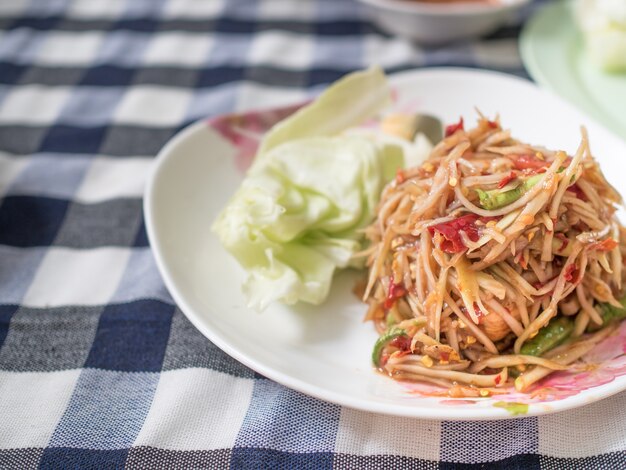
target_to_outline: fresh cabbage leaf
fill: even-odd
[[[332,85],[312,103],[276,125],[267,133],[242,184],[212,226],[224,246],[237,260],[248,274],[243,286],[249,306],[261,310],[274,301],[292,304],[301,301],[319,305],[327,297],[334,271],[338,268],[359,265],[352,255],[362,249],[363,236],[360,230],[370,223],[384,185],[393,178],[397,169],[403,165],[404,149],[392,143],[345,133],[348,129],[376,116],[391,102],[391,90],[381,69],[375,68],[349,75]]]
[[[355,265],[351,256],[361,248],[362,235],[357,231],[370,223],[381,191],[387,180],[402,163],[402,153],[391,146],[381,147],[370,141],[359,137],[336,136],[307,138],[287,142],[268,152],[247,176],[237,192],[215,222],[213,228],[224,246],[249,273],[244,288],[250,306],[262,309],[276,299],[291,305],[299,300],[318,305],[327,297],[334,269]]]
[[[375,116],[383,109],[391,103],[391,91],[384,73],[379,67],[374,67],[367,70],[355,72],[345,76],[333,84],[314,101],[273,127],[263,139],[257,157],[257,161],[265,153],[280,144],[295,139],[317,136],[330,136],[338,134]]]

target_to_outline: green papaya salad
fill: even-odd
[[[372,350],[373,365],[396,380],[426,382],[446,387],[452,397],[490,396],[498,387],[513,386],[519,391],[528,391],[540,380],[554,372],[577,368],[576,362],[617,328],[618,322],[626,318],[623,259],[626,248],[626,235],[615,214],[622,198],[607,181],[591,153],[586,132],[583,128],[580,146],[572,155],[560,150],[551,150],[517,140],[497,119],[491,120],[479,114],[475,127],[466,128],[463,119],[447,127],[444,140],[438,142],[424,163],[407,170],[383,189],[375,221],[366,229],[368,277],[363,299],[368,303],[367,319],[373,321],[380,335]]]
[[[335,271],[350,266],[367,270],[361,298],[367,305],[365,319],[373,322],[379,336],[370,355],[374,368],[396,380],[427,382],[448,389],[451,397],[488,396],[508,384],[523,392],[553,372],[575,368],[577,361],[616,329],[626,315],[625,276],[626,234],[615,213],[622,197],[607,181],[590,151],[588,136],[583,128],[579,148],[570,154],[519,141],[497,118],[490,119],[478,113],[475,126],[467,127],[463,119],[446,127],[443,140],[431,143],[416,131],[415,116],[388,112],[393,93],[382,70],[375,68],[345,76],[310,103],[271,128],[263,138],[242,183],[212,226],[223,245],[246,271],[242,288],[250,307],[262,310],[272,302],[320,304],[327,298]]]

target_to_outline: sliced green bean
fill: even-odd
[[[486,190],[476,189],[481,207],[488,210],[494,210],[508,205],[514,202],[520,198],[541,180],[543,176],[541,173],[524,180],[515,188],[505,191],[500,189]]]
[[[400,336],[406,335],[406,331],[403,328],[393,327],[389,329],[378,338],[374,346],[372,353],[372,361],[376,367],[380,367],[380,363],[382,351],[384,347],[396,338]]]

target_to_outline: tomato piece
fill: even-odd
[[[536,157],[536,155],[526,154],[523,154],[514,156],[513,163],[514,168],[518,170],[531,170],[536,171],[541,169],[545,170],[549,163]]]
[[[606,252],[611,251],[618,246],[618,242],[612,238],[608,238],[600,242],[596,242],[590,245],[589,248],[591,250],[604,251]]]
[[[411,342],[411,338],[405,335],[403,335],[395,338],[391,341],[390,341],[389,345],[394,347],[400,350],[401,351],[410,351]]]

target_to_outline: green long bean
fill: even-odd
[[[520,353],[526,355],[541,356],[548,351],[563,343],[571,334],[574,329],[574,323],[570,318],[561,316],[553,319],[544,327],[540,329],[536,335],[522,346]]]

